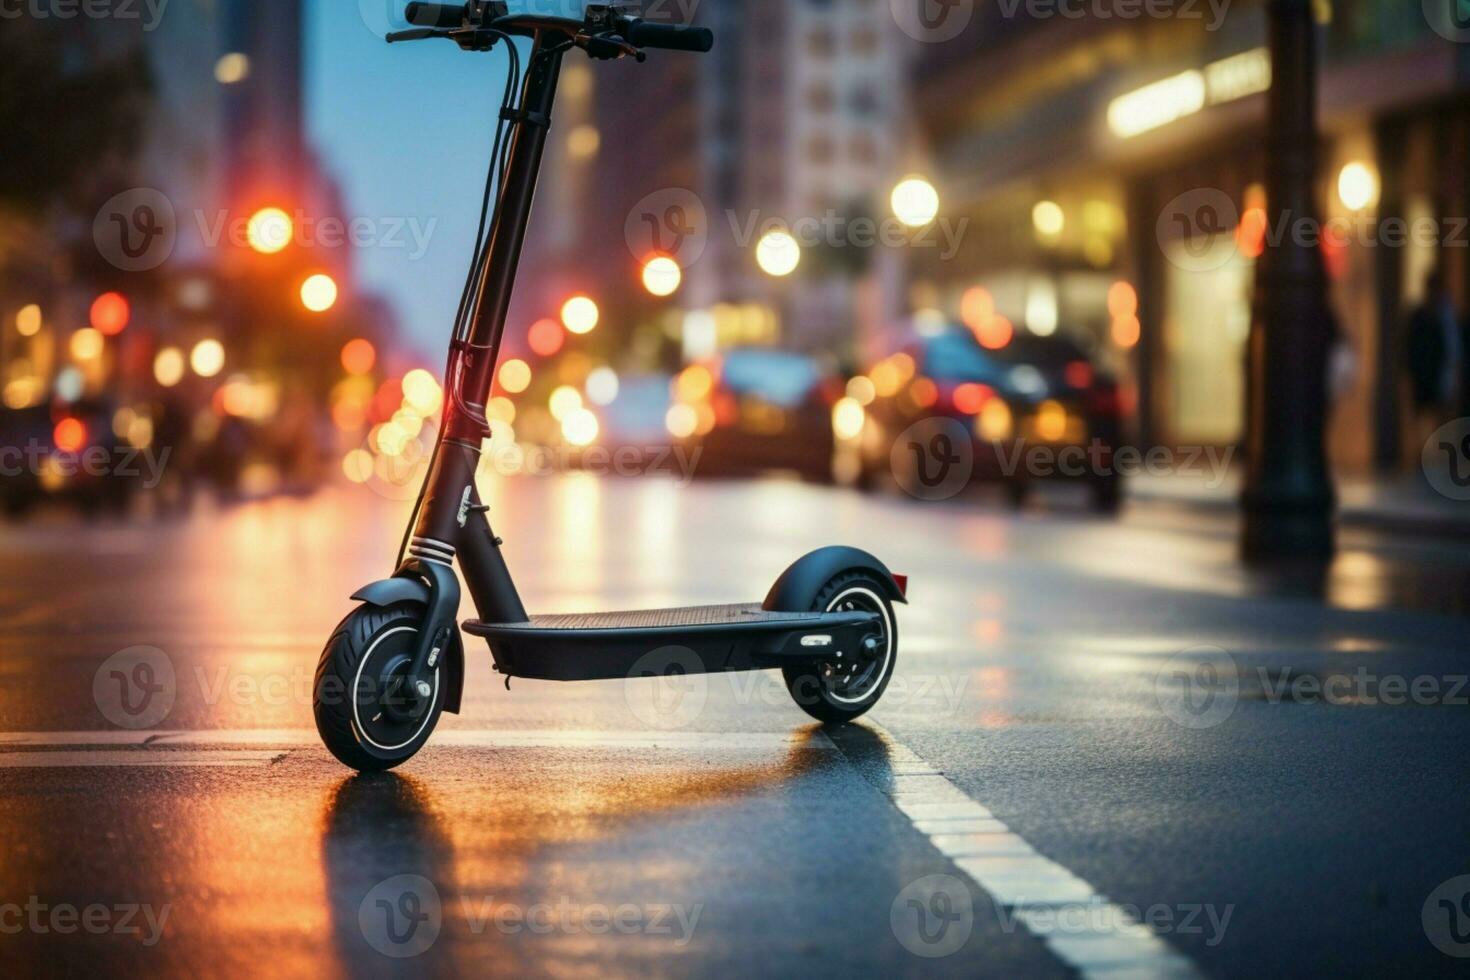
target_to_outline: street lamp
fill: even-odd
[[[338,297],[338,285],[332,277],[323,273],[318,273],[307,278],[300,287],[301,301],[307,310],[317,313],[326,312],[336,304]]]
[[[190,365],[198,376],[205,378],[215,377],[222,370],[225,360],[225,352],[221,343],[214,339],[206,339],[198,342],[193,348],[190,355]]]
[[[561,311],[562,321],[568,331],[580,335],[589,333],[599,324],[600,312],[596,303],[590,298],[584,295],[576,295],[567,300]]]
[[[250,248],[260,254],[269,255],[278,253],[286,248],[294,235],[294,225],[291,217],[279,207],[266,207],[258,210],[248,219],[246,229],[246,238]]]
[[[913,228],[918,228],[928,225],[937,215],[940,203],[937,191],[929,181],[921,177],[911,176],[899,182],[894,188],[891,194],[890,203],[895,216],[904,224]]]
[[[667,297],[677,291],[682,281],[682,272],[676,261],[666,256],[656,256],[649,259],[645,264],[642,271],[642,281],[645,288],[649,293],[657,297]]]
[[[756,248],[756,261],[760,268],[769,275],[779,278],[789,275],[797,268],[801,258],[800,245],[792,235],[783,230],[772,230],[764,235],[758,242]]]

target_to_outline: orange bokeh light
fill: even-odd
[[[90,322],[93,328],[107,336],[117,335],[125,329],[130,319],[130,306],[126,298],[116,292],[106,292],[97,297],[90,309]]]
[[[982,346],[988,349],[997,350],[1004,348],[1010,343],[1014,335],[1014,326],[1009,320],[1001,316],[993,316],[990,320],[975,330],[977,339]]]
[[[1141,325],[1137,316],[1115,317],[1111,327],[1111,333],[1114,343],[1121,348],[1131,348],[1137,344],[1141,335]]]
[[[344,345],[341,351],[341,363],[345,371],[353,375],[364,375],[371,371],[376,362],[376,351],[372,343],[364,338],[355,338]]]
[[[534,353],[542,357],[551,357],[560,351],[565,341],[565,333],[561,325],[552,319],[544,318],[533,323],[528,332],[528,344]]]
[[[1107,304],[1110,315],[1114,318],[1134,316],[1138,310],[1138,297],[1135,289],[1130,283],[1121,280],[1112,284],[1108,292]]]
[[[82,422],[75,418],[68,417],[63,419],[56,424],[53,433],[53,440],[58,450],[65,453],[77,453],[85,446],[87,438],[87,431]]]
[[[966,290],[961,297],[961,319],[970,329],[978,331],[995,317],[995,306],[992,294],[983,287],[976,286]]]
[[[958,386],[954,391],[953,400],[955,408],[962,413],[971,415],[978,414],[982,409],[984,405],[994,394],[991,388],[983,384],[968,382]]]

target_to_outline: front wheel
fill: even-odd
[[[409,760],[429,738],[443,709],[444,695],[441,671],[436,668],[426,696],[410,690],[405,682],[420,632],[425,609],[417,603],[400,603],[384,608],[368,605],[359,606],[339,624],[324,648],[315,676],[313,709],[318,731],[327,748],[344,764],[360,771],[384,771]]]
[[[898,644],[897,622],[885,585],[869,572],[851,571],[835,577],[819,592],[813,604],[814,610],[871,612],[877,614],[877,626],[861,647],[813,666],[783,667],[783,674],[789,691],[799,707],[814,718],[826,723],[843,723],[859,717],[877,703],[892,676],[896,663]]]

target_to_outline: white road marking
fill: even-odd
[[[244,767],[257,768],[266,766],[289,753],[263,750],[160,751],[123,749],[83,751],[66,750],[46,751],[0,752],[0,769],[13,768],[141,767]]]
[[[1127,910],[1098,893],[1090,884],[1042,855],[927,762],[873,721],[863,722],[885,740],[892,774],[892,790],[884,789],[894,804],[932,844],[995,900],[1004,917],[1017,921],[1043,942],[1052,953],[1087,977],[1111,980],[1122,977],[1194,978],[1201,975],[1192,962],[1170,947]]]
[[[824,737],[811,738],[800,731],[768,733],[745,732],[541,730],[464,730],[447,729],[435,732],[429,745],[489,748],[542,748],[581,747],[763,750],[801,748],[819,751],[836,751],[836,747]],[[312,729],[221,729],[176,731],[122,730],[35,732],[0,732],[0,746],[48,747],[53,746],[209,746],[240,745],[320,747],[319,735]]]

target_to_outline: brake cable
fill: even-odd
[[[469,331],[476,305],[473,300],[476,283],[488,257],[489,245],[488,232],[499,216],[503,199],[506,171],[509,162],[506,113],[513,108],[516,91],[523,87],[520,53],[511,36],[499,30],[492,32],[505,43],[509,61],[505,85],[487,172],[472,259],[453,324],[451,345],[445,368],[445,380],[450,396],[441,414],[440,425],[428,463],[426,473],[432,473],[442,446],[442,434],[447,424],[451,407],[476,419],[488,428],[488,420],[481,415],[469,412],[460,395],[460,381]],[[428,483],[426,478],[421,484],[395,562],[395,570],[402,565],[423,507]],[[495,203],[491,211],[492,196]]]

